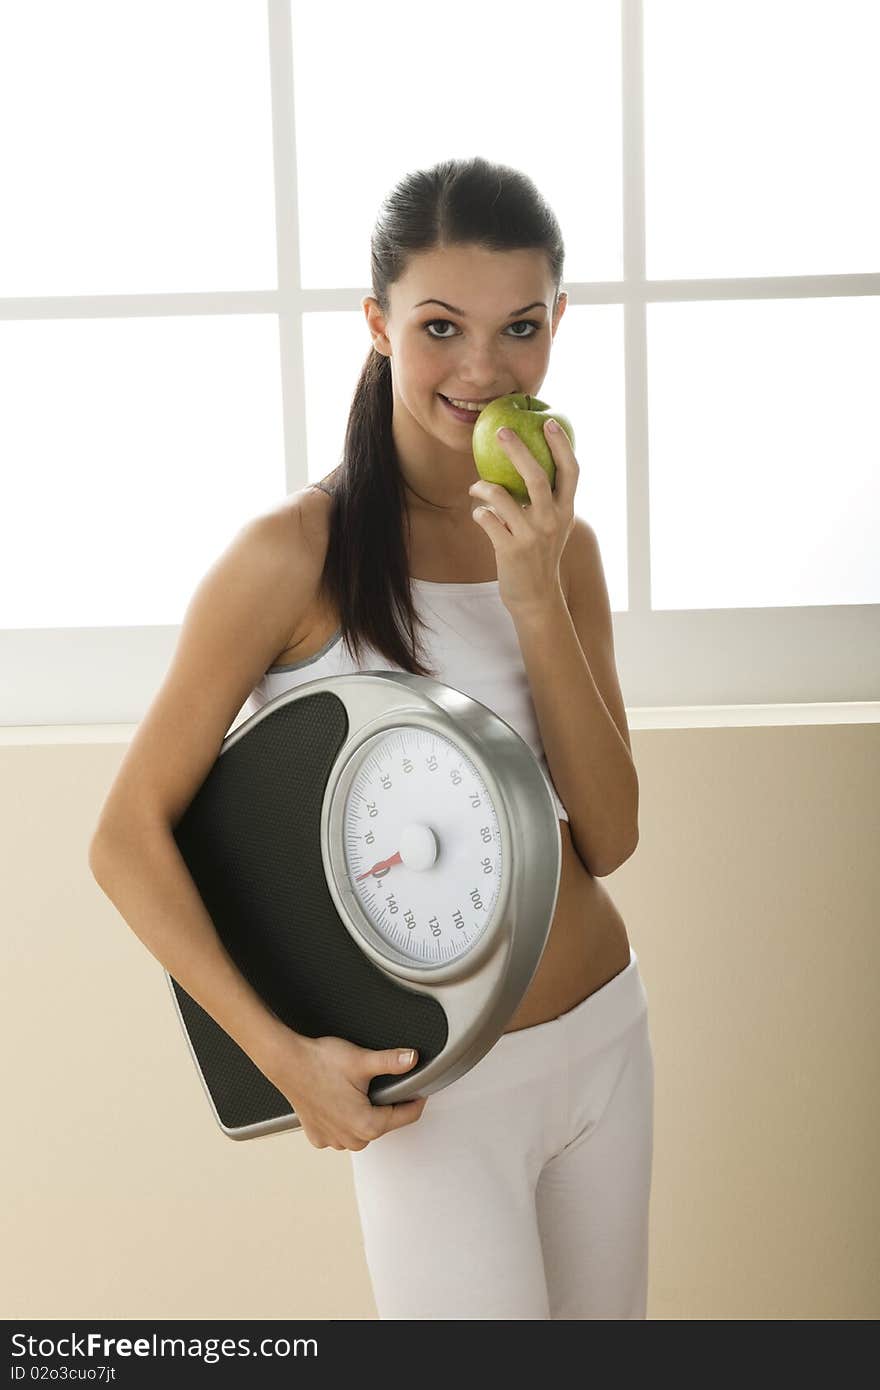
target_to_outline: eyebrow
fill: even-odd
[[[423,305],[431,303],[437,304],[462,317],[468,317],[464,311],[438,299],[427,299],[418,303],[413,307],[420,307]],[[507,317],[512,317],[524,313],[530,309],[537,307],[542,307],[547,308],[546,303],[542,301],[535,301],[511,312]]]

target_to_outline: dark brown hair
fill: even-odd
[[[416,656],[415,624],[423,626],[413,606],[403,524],[408,519],[404,489],[392,437],[393,396],[390,358],[371,347],[355,388],[344,440],[342,462],[318,485],[332,497],[329,539],[320,590],[339,615],[341,631],[352,660],[359,664],[366,643],[402,669],[419,675],[435,675]],[[564,245],[557,219],[530,178],[515,169],[477,156],[466,160],[451,159],[405,175],[384,199],[371,236],[372,292],[386,317],[390,314],[389,287],[405,273],[411,255],[453,245],[476,245],[494,250],[540,249],[545,251],[555,288],[554,313],[562,277]]]

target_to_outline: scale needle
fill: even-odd
[[[401,857],[400,850],[392,856],[384,860],[377,862],[372,868],[357,876],[356,881],[385,870],[394,864],[403,862]]]

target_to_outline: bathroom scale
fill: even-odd
[[[249,983],[283,1024],[308,1037],[337,1036],[366,1049],[417,1047],[417,1064],[407,1073],[374,1075],[366,1093],[373,1104],[394,1103],[437,1092],[473,1067],[500,1037],[534,976],[549,934],[559,889],[562,846],[556,807],[545,773],[527,742],[490,708],[434,678],[398,671],[367,671],[315,680],[278,695],[225,737],[217,759],[172,833],[223,945]],[[215,1118],[227,1137],[242,1140],[302,1128],[293,1106],[222,1027],[166,971],[175,1007]]]

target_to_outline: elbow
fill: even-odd
[[[87,861],[90,872],[95,881],[99,883],[99,872],[98,863],[100,851],[99,843],[96,837],[90,842]]]
[[[639,834],[638,825],[636,825],[634,835],[631,839],[625,853],[624,853],[615,867],[619,867],[625,862],[634,854],[639,842]]]
[[[615,856],[600,860],[582,858],[585,865],[594,878],[605,878],[614,872],[631,857],[637,847],[639,838],[637,829],[634,838],[622,853],[619,848]]]
[[[630,842],[628,847],[614,866],[615,869],[620,867],[624,863],[633,855],[637,847],[639,839],[638,829],[636,829],[635,836]]]
[[[99,829],[93,836],[90,842],[88,854],[88,866],[93,878],[100,886],[102,878],[106,871],[108,848],[108,839]]]
[[[587,862],[587,866],[594,877],[605,877],[613,873],[633,855],[639,843],[639,789],[638,778],[633,764],[632,768],[634,785],[633,798],[626,820],[628,833],[624,839],[619,834],[615,844],[606,856],[601,857],[597,863]]]

